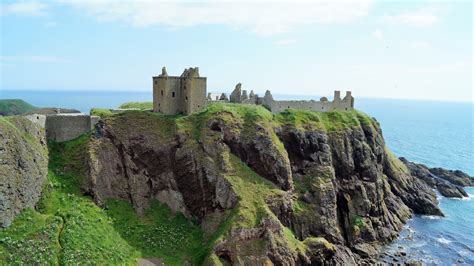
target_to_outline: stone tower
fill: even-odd
[[[193,68],[185,69],[181,76],[168,76],[165,66],[163,67],[162,72],[159,76],[153,77],[153,112],[160,112],[168,115],[183,114],[187,115],[202,109],[206,104],[206,77],[199,77],[199,68]]]

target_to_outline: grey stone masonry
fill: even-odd
[[[287,109],[300,109],[324,112],[335,110],[350,110],[354,109],[354,100],[351,91],[347,91],[345,97],[341,100],[340,91],[335,91],[333,101],[328,101],[327,97],[321,97],[319,101],[313,100],[275,100],[268,89],[263,97],[260,97],[252,91],[247,95],[247,91],[242,89],[241,83],[238,83],[232,93],[231,93],[229,102],[233,103],[250,104],[263,105],[271,111],[276,113],[281,112]],[[209,99],[209,101],[216,101],[213,99]]]
[[[199,77],[199,68],[193,68],[185,69],[181,76],[168,76],[165,66],[163,67],[162,72],[159,76],[153,77],[153,111],[169,115],[184,114],[190,114],[204,108],[207,102],[206,91],[206,77]]]

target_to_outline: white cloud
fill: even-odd
[[[431,46],[430,43],[422,41],[414,41],[410,43],[410,46],[413,48],[419,49],[428,48]]]
[[[402,24],[421,27],[434,25],[439,22],[439,18],[435,13],[436,10],[432,8],[423,8],[413,12],[409,12],[395,15],[386,15],[382,17],[382,20],[388,23],[395,25],[402,25]]]
[[[33,1],[28,1],[26,2],[18,2],[14,3],[2,4],[0,6],[0,14],[3,15],[12,15],[33,16],[43,16],[47,15],[47,13],[48,5],[39,2]]]
[[[376,29],[373,33],[373,35],[376,39],[381,40],[384,38],[384,32],[380,29]]]
[[[71,5],[102,21],[118,21],[136,26],[164,25],[171,27],[183,27],[216,24],[225,25],[239,29],[247,29],[264,36],[285,33],[299,27],[310,26],[320,24],[343,23],[352,21],[360,17],[367,15],[371,0],[327,0],[305,1],[224,1],[188,2],[152,1],[148,0],[123,2],[108,0],[84,0],[66,1],[62,0],[63,4]]]
[[[281,46],[285,46],[295,43],[296,41],[295,39],[287,38],[283,39],[280,39],[274,42],[274,44]]]
[[[38,63],[63,63],[70,62],[70,61],[64,58],[56,56],[38,55],[29,55],[25,56],[0,56],[0,62],[3,63],[7,62]]]

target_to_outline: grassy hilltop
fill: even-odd
[[[20,99],[0,99],[0,115],[6,116],[13,115],[17,115],[37,110],[39,108],[32,105]]]

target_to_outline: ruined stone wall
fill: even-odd
[[[154,112],[160,112],[165,114],[172,115],[183,112],[181,104],[181,99],[182,95],[181,90],[181,77],[153,77],[153,100],[154,104],[153,108]]]
[[[46,120],[46,115],[38,114],[32,114],[30,115],[26,115],[25,118],[26,118],[32,122],[39,125],[40,127],[45,128]]]
[[[85,133],[91,131],[91,117],[88,115],[60,115],[50,115],[46,117],[46,121],[45,126],[47,139],[54,140],[60,142],[70,140],[76,138]]]
[[[296,101],[292,100],[294,101],[273,101],[269,107],[270,107],[272,112],[281,112],[287,109],[302,109],[306,110],[324,112],[334,110],[332,102],[326,101],[328,102],[309,100],[311,101]]]
[[[184,83],[182,88],[183,92],[183,97],[181,101],[181,106],[182,112],[187,115],[200,110],[205,107],[207,102],[206,97],[206,82],[207,82],[205,77],[194,77],[192,78],[187,78],[183,79],[183,83]]]
[[[95,126],[98,122],[100,118],[99,116],[90,116],[91,126],[91,130],[94,129]]]

